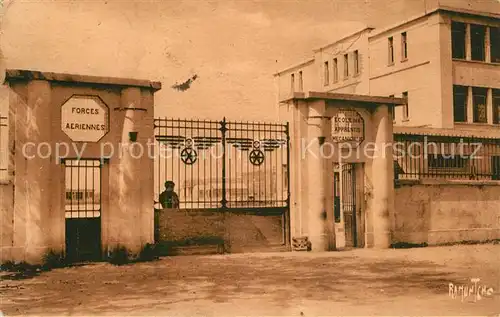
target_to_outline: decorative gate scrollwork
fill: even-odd
[[[190,165],[194,164],[197,160],[197,152],[193,147],[194,143],[193,139],[190,138],[186,138],[185,142],[185,146],[182,150],[180,154],[181,159],[184,164]]]

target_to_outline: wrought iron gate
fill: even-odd
[[[290,194],[289,189],[289,124],[226,121],[196,120],[157,118],[155,122],[155,137],[158,145],[155,160],[155,207],[161,208],[159,196],[166,181],[174,181],[175,191],[179,197],[179,209],[193,213],[211,211],[225,214],[224,225],[229,233],[232,246],[252,240],[249,236],[260,237],[253,240],[269,245],[285,245],[288,240],[288,222]]]
[[[101,215],[102,211],[101,198],[101,191],[102,161],[94,159],[64,159],[62,163],[65,169],[65,207],[66,229],[66,256],[69,261],[88,261],[99,260],[101,257]]]
[[[346,247],[357,247],[357,234],[356,230],[357,226],[356,221],[356,181],[355,164],[341,164],[341,184],[342,188],[341,197],[341,203],[344,220],[345,235],[346,243]]]

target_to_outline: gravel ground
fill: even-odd
[[[299,252],[167,257],[158,261],[121,266],[100,263],[54,270],[32,277],[17,280],[11,273],[1,272],[1,310],[4,315],[46,315],[181,316],[326,316],[349,315],[447,315],[500,316],[500,245],[489,244],[392,250],[374,250],[364,249],[338,252],[318,253]],[[474,300],[475,296],[451,298],[449,294],[449,283],[459,286],[473,284],[470,278],[480,278],[477,284],[494,290],[493,294]]]

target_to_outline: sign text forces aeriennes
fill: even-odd
[[[108,108],[100,98],[96,96],[75,96],[77,95],[71,97],[68,101],[64,103],[61,109],[61,129],[70,137],[72,141],[81,142],[97,142],[109,131]]]

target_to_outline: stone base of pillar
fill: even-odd
[[[292,250],[295,251],[311,251],[311,242],[310,242],[308,237],[306,236],[302,236],[300,237],[296,237],[292,238]]]

